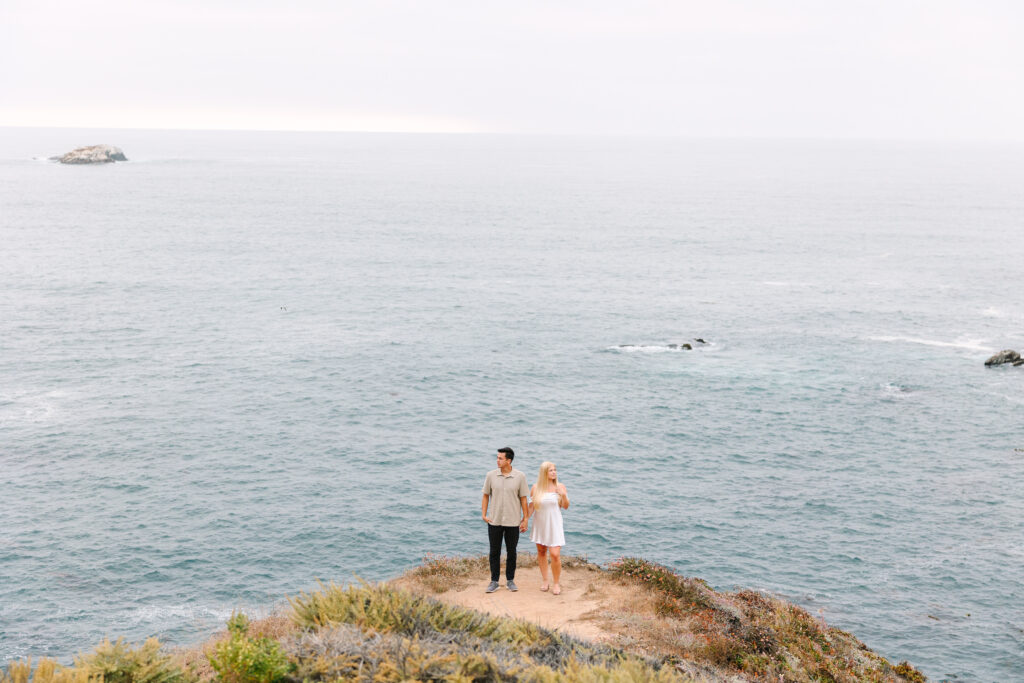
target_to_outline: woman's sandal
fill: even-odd
[[[540,589],[543,593],[544,592],[548,591],[549,587],[550,586],[546,583],[542,583],[544,584],[541,584]]]
[[[561,593],[561,589],[559,585],[560,584],[555,583],[553,587],[551,593],[552,591],[552,595],[558,595]]]

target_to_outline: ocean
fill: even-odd
[[[1024,368],[982,366],[1000,348],[1024,349],[1021,257],[1024,252],[1024,145],[987,143],[0,129],[0,661],[30,655],[68,659],[110,635],[187,646],[220,629],[235,608],[262,615],[321,581],[385,580],[435,554],[481,554],[488,546],[479,512],[480,488],[499,446],[515,448],[515,466],[533,479],[541,460],[554,460],[574,502],[565,516],[567,551],[604,563],[624,555],[646,557],[724,589],[750,587],[792,600],[894,661],[909,660],[935,681],[1024,681]],[[61,166],[45,158],[97,142],[122,146],[130,162],[101,166]]]

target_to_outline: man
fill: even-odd
[[[482,518],[488,525],[490,552],[489,556],[491,580],[485,592],[492,593],[499,588],[501,546],[504,539],[506,554],[506,587],[511,591],[518,591],[514,581],[516,566],[516,556],[519,534],[526,531],[529,517],[527,499],[529,491],[524,473],[512,468],[514,453],[511,448],[505,447],[497,450],[497,469],[488,472],[482,491]]]

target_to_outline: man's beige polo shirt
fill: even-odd
[[[521,498],[528,496],[529,491],[524,474],[520,471],[512,469],[508,476],[502,475],[500,469],[495,469],[487,473],[482,493],[489,496],[488,506],[490,519],[495,526],[519,526],[523,518]]]

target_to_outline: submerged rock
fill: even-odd
[[[117,147],[109,145],[94,145],[92,146],[81,147],[58,157],[53,157],[52,159],[64,164],[82,164],[111,163],[117,161],[128,161],[121,149]]]
[[[1021,357],[1019,353],[1013,350],[1007,349],[1009,350],[1004,350],[990,357],[985,363],[986,366],[1000,365],[1006,363],[1018,364],[1015,362],[1021,360]]]

